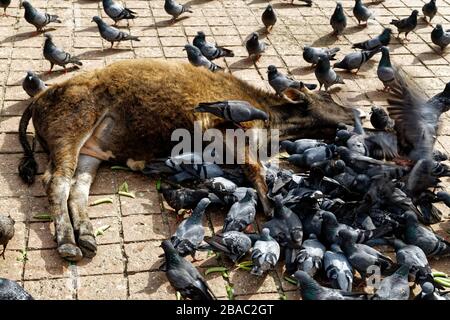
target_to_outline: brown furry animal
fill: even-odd
[[[193,120],[201,120],[204,128],[224,128],[230,124],[210,114],[197,114],[192,111],[199,103],[226,100],[245,100],[269,114],[270,120],[266,125],[263,121],[255,121],[242,124],[245,128],[266,126],[280,130],[280,138],[319,137],[334,136],[338,122],[352,123],[352,113],[347,109],[333,102],[329,95],[324,93],[313,93],[304,88],[287,92],[283,98],[262,90],[257,89],[229,74],[212,72],[183,63],[177,63],[160,60],[145,59],[119,62],[102,69],[76,76],[39,94],[25,111],[20,122],[20,139],[25,155],[19,167],[19,173],[24,181],[32,184],[36,169],[33,152],[26,138],[27,124],[32,117],[37,138],[49,155],[49,164],[43,178],[56,228],[58,251],[63,258],[73,261],[81,260],[82,256],[91,257],[96,254],[96,243],[92,227],[87,214],[87,205],[89,190],[101,161],[111,161],[131,166],[170,154],[172,130],[179,128],[193,129]],[[265,211],[270,212],[270,204],[266,196],[267,189],[261,167],[257,162],[243,166],[247,177],[254,183]]]

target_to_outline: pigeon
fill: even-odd
[[[335,56],[340,50],[340,48],[325,49],[321,48],[316,48],[312,47],[304,46],[303,51],[303,59],[307,62],[313,64],[311,65],[315,65],[318,63],[318,59],[321,57],[326,57],[330,60],[335,60]]]
[[[196,108],[195,106],[194,112],[199,113],[210,113],[221,118],[232,122],[236,124],[249,121],[260,120],[267,121],[269,118],[268,114],[264,111],[257,108],[245,101],[237,100],[229,100],[225,101],[209,102],[200,103]]]
[[[423,11],[425,21],[426,21],[429,23],[431,23],[432,18],[433,19],[437,12],[436,0],[430,0],[430,2],[424,4],[422,8],[422,13]],[[426,20],[427,16],[429,19],[429,21]]]
[[[23,1],[21,5],[25,8],[25,12],[24,17],[27,22],[35,26],[36,27],[36,31],[38,32],[42,31],[43,28],[50,23],[54,22],[58,23],[62,23],[58,16],[40,12],[36,9],[27,1]]]
[[[347,70],[350,71],[357,69],[356,72],[357,73],[363,64],[364,64],[369,60],[377,53],[379,52],[379,48],[371,51],[365,51],[365,50],[357,52],[353,52],[348,54],[340,61],[334,64],[334,68]]]
[[[13,238],[15,230],[14,227],[15,222],[11,217],[3,215],[0,215],[0,245],[3,245],[3,250],[0,254],[3,258],[4,260],[5,258],[5,253],[8,242]]]
[[[194,164],[202,164],[203,162],[202,154],[198,153],[197,153],[186,152],[179,155],[174,156],[170,157],[165,161],[165,165],[174,171],[177,172],[183,171],[183,165]]]
[[[251,257],[253,264],[251,274],[259,276],[262,276],[264,272],[268,271],[274,268],[279,259],[280,255],[280,246],[277,241],[273,239],[270,235],[270,229],[264,228],[261,233],[260,237],[255,243],[252,249]]]
[[[316,67],[315,71],[315,75],[320,85],[319,90],[321,90],[322,86],[325,86],[325,90],[328,91],[328,88],[335,84],[345,84],[342,78],[331,68],[330,64],[330,60],[326,57],[319,57]]]
[[[314,163],[326,160],[331,159],[333,155],[333,151],[331,149],[328,145],[321,145],[316,147],[308,149],[301,154],[294,154],[289,157],[288,161],[300,167],[309,167]]]
[[[415,300],[423,300],[427,301],[440,300],[450,300],[450,295],[448,292],[444,293],[441,293],[435,289],[434,285],[430,282],[424,282],[421,286],[422,290],[421,291],[414,299]]]
[[[356,239],[354,235],[348,230],[342,229],[344,230],[339,231],[339,235],[341,244],[340,245],[342,250],[346,256],[351,265],[355,269],[359,272],[364,280],[369,268],[376,266],[380,267],[382,275],[385,271],[389,271],[392,268],[394,264],[390,258],[382,254],[378,251],[367,245],[359,243],[356,243]]]
[[[373,50],[381,48],[383,46],[388,46],[390,42],[392,31],[390,28],[385,28],[381,34],[371,39],[367,40],[363,42],[353,44],[351,48],[355,48],[363,50]]]
[[[223,230],[224,233],[230,231],[242,231],[254,222],[255,217],[256,213],[256,203],[257,205],[256,195],[252,189],[247,189],[246,196],[239,201],[233,204],[228,212],[227,216],[224,223]]]
[[[417,278],[417,274],[420,277],[425,277],[430,274],[432,271],[427,258],[425,254],[421,248],[417,246],[413,245],[408,245],[399,239],[393,239],[388,242],[395,247],[396,253],[396,262],[401,265],[409,266],[409,272]]]
[[[206,40],[205,32],[199,30],[193,40],[193,45],[198,48],[201,52],[207,59],[211,61],[218,58],[225,57],[234,57],[234,53],[230,50],[223,47],[217,46],[216,44],[208,43]]]
[[[11,0],[0,0],[0,7],[3,8],[4,11],[3,16],[7,16],[7,15],[6,11],[9,6],[11,2]]]
[[[406,221],[405,226],[403,237],[406,244],[414,245],[422,249],[427,257],[445,257],[450,255],[450,243],[436,234],[432,231],[419,224],[417,216],[414,212],[410,211],[406,211],[403,215]]]
[[[323,142],[315,139],[300,139],[293,141],[285,140],[280,143],[280,147],[284,150],[290,155],[295,154],[301,154],[307,150],[311,148],[313,148],[321,146],[326,146],[326,143]]]
[[[116,25],[118,21],[125,19],[127,20],[130,19],[135,19],[136,17],[136,12],[124,7],[118,3],[113,1],[114,0],[102,0],[103,8],[106,14],[115,22],[114,25]]]
[[[383,82],[384,87],[383,91],[387,91],[390,90],[391,84],[394,82],[395,78],[395,70],[391,63],[390,58],[389,50],[388,47],[384,46],[381,49],[382,56],[378,65],[377,71],[377,75],[379,79]]]
[[[205,232],[202,223],[203,216],[207,207],[211,202],[207,197],[201,200],[193,211],[191,216],[179,224],[174,234],[171,238],[171,241],[173,245],[177,250],[181,256],[191,255],[194,257],[196,251],[202,242],[204,237]]]
[[[248,53],[248,56],[254,60],[254,61],[258,61],[260,58],[263,52],[265,52],[267,45],[265,42],[259,40],[259,35],[255,32],[253,32],[250,36],[245,45]]]
[[[381,107],[376,106],[372,106],[371,109],[370,117],[370,121],[373,127],[378,130],[384,130],[382,131],[392,130],[394,129],[395,121],[391,119],[386,111]]]
[[[275,65],[269,65],[267,73],[268,73],[268,77],[270,86],[275,90],[277,95],[281,96],[286,89],[291,88],[300,89],[304,87],[310,90],[314,90],[318,85],[304,83],[300,81],[297,81],[292,78],[282,74],[277,69]]]
[[[34,300],[32,296],[27,292],[24,289],[24,288],[15,281],[3,278],[0,278],[0,299],[1,301],[6,300]]]
[[[398,31],[398,37],[399,39],[401,33],[405,33],[405,40],[409,41],[409,39],[407,39],[407,35],[416,28],[417,24],[417,22],[418,10],[413,10],[410,16],[406,18],[398,20],[394,19],[389,23],[397,27]]]
[[[129,41],[131,40],[136,41],[140,41],[139,37],[133,36],[131,35],[118,29],[108,25],[108,24],[99,17],[95,15],[92,19],[92,21],[96,23],[98,27],[101,37],[107,41],[111,43],[111,48],[113,47],[114,43],[114,42]]]
[[[343,8],[342,4],[339,2],[337,2],[336,7],[330,19],[330,25],[332,26],[334,35],[338,36],[343,33],[347,25],[347,21]]]
[[[353,10],[353,14],[358,21],[358,25],[362,24],[360,23],[362,22],[366,22],[365,26],[369,25],[368,24],[368,20],[370,19],[374,19],[374,15],[372,11],[367,8],[362,2],[362,0],[355,0],[355,4]]]
[[[193,12],[188,5],[183,5],[179,4],[174,0],[165,0],[164,6],[164,10],[170,15],[172,16],[172,21],[174,21],[182,14],[186,12],[193,13]]]
[[[353,277],[353,269],[340,247],[336,244],[332,244],[329,251],[325,251],[323,262],[326,275],[331,284],[332,288],[350,292],[352,291]]]
[[[192,45],[188,44],[186,44],[184,48],[184,49],[187,53],[187,55],[189,62],[193,65],[197,67],[202,67],[206,68],[211,71],[214,72],[221,70],[223,70],[223,68],[208,60],[201,52],[198,48]]]
[[[181,209],[194,209],[201,200],[209,196],[209,191],[205,189],[195,189],[197,190],[187,188],[175,189],[171,188],[166,184],[162,184],[161,189],[163,196],[166,202],[177,212]]]
[[[444,30],[441,24],[436,24],[435,28],[432,30],[431,35],[431,39],[434,44],[438,46],[443,50],[450,44],[450,29],[448,30]]]
[[[250,238],[245,234],[241,232],[237,231],[230,231],[221,234],[217,234],[211,237],[205,237],[204,241],[207,243],[212,250],[221,252],[227,256],[235,263],[239,260],[248,252],[249,252],[252,246],[252,242]]]
[[[47,87],[45,83],[33,72],[28,70],[27,74],[22,83],[22,87],[27,94],[31,97],[33,97],[39,93],[47,89]]]
[[[270,32],[277,21],[277,17],[275,13],[271,4],[268,4],[268,5],[262,15],[262,21],[265,27],[267,32]]]
[[[72,56],[72,55],[57,47],[55,45],[52,40],[52,36],[47,33],[43,35],[46,37],[43,52],[44,58],[50,62],[51,66],[49,71],[50,73],[52,69],[55,64],[63,67],[66,73],[66,65],[70,63],[75,65],[82,66],[82,62],[77,58]]]
[[[214,177],[216,178],[206,179],[205,184],[212,192],[222,194],[233,194],[236,190],[238,188],[236,184],[233,182],[223,177]]]
[[[180,256],[177,251],[169,240],[164,240],[161,245],[164,251],[165,257],[165,273],[171,285],[180,293],[183,298],[188,298],[192,300],[216,300],[216,298],[206,281],[193,265]]]
[[[444,204],[448,207],[450,207],[450,194],[446,192],[442,191],[440,191],[436,193],[438,200],[444,202]]]
[[[312,278],[322,267],[324,255],[326,249],[324,245],[318,240],[316,234],[310,234],[307,240],[304,241],[299,252],[296,257],[297,267],[298,265],[298,270],[302,270],[308,273]]]
[[[360,294],[347,292],[335,289],[327,288],[322,286],[318,283],[307,273],[301,270],[295,272],[294,276],[297,280],[300,291],[301,296],[303,300],[367,300],[367,294],[362,293]]]
[[[410,295],[410,290],[408,281],[409,269],[409,265],[401,265],[393,274],[384,278],[381,282],[378,289],[372,298],[374,300],[408,300]]]

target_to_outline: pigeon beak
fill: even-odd
[[[186,48],[183,48],[182,51],[186,51]]]
[[[31,75],[30,77],[29,75],[28,80],[31,81],[32,79]]]

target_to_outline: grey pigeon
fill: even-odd
[[[191,163],[180,163],[179,165],[175,165],[175,168],[171,168],[177,173],[172,176],[169,179],[177,183],[179,183],[188,180],[204,180],[225,175],[220,166],[215,163],[209,162],[197,162]],[[166,161],[168,162],[174,158],[173,157]]]
[[[410,295],[410,290],[408,281],[409,269],[409,265],[401,265],[393,274],[384,278],[381,282],[379,287],[372,298],[374,300],[408,300]]]
[[[319,146],[307,149],[301,154],[295,154],[291,155],[288,159],[289,162],[300,167],[309,167],[314,163],[330,159],[332,158],[333,154],[332,150],[326,145],[319,145]]]
[[[126,19],[126,20],[131,19],[135,19],[136,17],[136,12],[133,11],[112,0],[102,0],[103,8],[106,14],[117,24],[118,21]]]
[[[256,203],[257,205],[256,195],[252,189],[247,189],[245,197],[239,201],[233,204],[228,212],[227,216],[224,223],[223,230],[224,233],[230,231],[242,231],[248,226],[253,223],[255,218],[256,212]]]
[[[198,48],[201,52],[207,59],[211,61],[218,58],[223,57],[234,57],[234,53],[230,50],[223,47],[217,46],[217,44],[213,44],[206,41],[206,36],[204,32],[198,31],[196,35],[193,40],[193,45]]]
[[[236,191],[237,187],[237,185],[233,182],[223,177],[213,177],[215,178],[206,179],[205,184],[212,192],[222,194],[232,194]]]
[[[285,150],[288,154],[292,155],[293,154],[301,154],[307,150],[311,148],[313,148],[321,146],[326,146],[326,143],[323,142],[316,139],[300,139],[293,141],[285,140],[280,143],[280,147]]]
[[[340,247],[336,244],[332,244],[329,251],[326,251],[324,255],[324,269],[327,277],[331,284],[332,288],[350,292],[352,291],[353,277],[353,269],[351,265],[343,252]]]
[[[223,68],[217,65],[206,58],[197,47],[194,46],[189,44],[186,44],[184,48],[184,49],[187,53],[187,55],[189,62],[193,65],[197,67],[203,67],[213,72],[215,72],[223,69]]]
[[[255,32],[253,32],[250,36],[245,45],[248,53],[248,56],[254,60],[254,61],[258,61],[263,53],[265,52],[267,45],[265,42],[259,40],[259,35]]]
[[[437,13],[437,11],[436,0],[430,0],[429,2],[424,4],[422,8],[422,11],[424,15],[424,19],[427,20],[426,18],[428,17],[429,19],[428,23],[431,23],[431,21]]]
[[[240,259],[248,252],[249,252],[252,246],[252,242],[250,238],[245,234],[241,232],[235,231],[231,231],[220,234],[217,234],[211,237],[205,237],[204,241],[210,246],[212,250],[217,251],[223,253],[227,256],[235,263]]]
[[[353,9],[353,13],[355,17],[358,21],[358,24],[361,24],[361,22],[366,22],[365,26],[369,25],[368,24],[368,20],[370,19],[374,19],[374,15],[372,11],[365,6],[362,2],[362,0],[355,0],[355,4]]]
[[[336,73],[331,67],[329,59],[326,57],[319,57],[317,65],[315,71],[315,75],[320,85],[319,90],[321,90],[322,86],[325,86],[325,90],[328,91],[328,88],[336,84],[343,84],[345,83],[342,78],[338,75]]]
[[[260,120],[267,121],[269,118],[266,112],[255,107],[249,103],[245,101],[237,100],[230,100],[226,101],[221,101],[204,103],[200,103],[193,111],[203,113],[205,112],[213,114],[219,117],[232,122],[238,124],[249,121]]]
[[[21,5],[25,8],[25,12],[24,17],[27,22],[35,26],[37,31],[38,32],[39,32],[47,25],[52,22],[61,23],[61,20],[59,20],[57,15],[52,15],[47,13],[43,13],[34,8],[28,1],[23,1]]]
[[[432,271],[427,258],[425,254],[421,248],[417,246],[413,245],[408,245],[399,239],[394,239],[389,241],[394,247],[396,251],[396,262],[401,265],[405,265],[409,267],[409,272],[417,278],[417,276],[421,277],[425,277],[430,274]]]
[[[165,273],[171,285],[180,293],[183,298],[188,298],[192,300],[216,300],[216,298],[206,281],[193,265],[180,256],[169,240],[163,240],[161,247],[163,248],[165,255]]]
[[[394,19],[389,23],[397,27],[398,31],[398,37],[399,37],[401,33],[405,33],[405,40],[408,40],[407,35],[416,28],[417,24],[417,22],[418,10],[413,10],[410,16],[406,18],[398,20]]]
[[[370,39],[363,42],[353,44],[351,48],[356,48],[364,50],[372,50],[381,48],[383,46],[388,46],[390,42],[392,31],[390,28],[385,28],[381,34],[375,37]]]
[[[361,294],[347,292],[336,289],[327,288],[322,286],[318,283],[307,273],[301,270],[295,272],[294,276],[297,280],[301,295],[303,300],[363,300],[367,299],[367,295],[363,293]]]
[[[430,282],[426,282],[420,285],[422,289],[421,292],[413,299],[416,300],[423,300],[427,301],[440,300],[450,300],[450,295],[447,291],[446,293],[441,293],[435,289],[434,285]]]
[[[63,67],[66,73],[66,65],[70,63],[75,65],[82,66],[82,62],[77,58],[72,56],[72,55],[57,47],[55,45],[52,40],[52,36],[49,34],[44,34],[45,38],[46,38],[43,50],[44,58],[49,61],[51,65],[49,73],[55,64]]]
[[[165,0],[164,7],[164,9],[168,14],[172,16],[172,21],[176,20],[180,15],[186,12],[192,13],[193,12],[190,8],[190,6],[186,5],[179,4],[174,0]]]
[[[264,228],[261,233],[260,237],[255,243],[252,249],[251,258],[252,258],[253,266],[251,272],[252,275],[262,276],[264,272],[268,271],[274,268],[279,259],[280,255],[280,247],[277,241],[273,239],[270,235],[270,229]]]
[[[32,296],[27,292],[26,292],[22,286],[21,286],[15,281],[3,278],[0,278],[0,301],[5,300],[34,300]]]
[[[201,200],[209,196],[209,191],[205,189],[192,189],[186,188],[174,189],[170,187],[166,184],[161,184],[161,191],[166,202],[174,209],[178,212],[181,209],[194,209]]]
[[[348,54],[340,61],[334,64],[334,68],[347,70],[351,71],[357,68],[356,73],[358,72],[362,65],[369,61],[375,54],[379,52],[379,48],[371,51],[362,50],[364,51],[353,52]]]
[[[191,255],[194,257],[196,251],[202,242],[204,237],[205,232],[202,223],[203,216],[207,207],[211,202],[207,197],[201,200],[193,211],[191,216],[183,221],[178,225],[177,229],[171,239],[172,244],[177,250],[181,256]]]
[[[170,157],[165,161],[165,165],[173,170],[177,172],[179,172],[183,170],[183,165],[192,164],[202,164],[203,162],[202,154],[193,152],[186,152],[181,154]]]
[[[298,268],[298,270],[302,270],[308,273],[312,277],[322,268],[324,255],[326,249],[324,245],[318,240],[316,234],[310,234],[307,240],[303,241],[301,248],[296,257],[296,261]]]
[[[431,39],[434,44],[438,46],[443,50],[450,44],[450,29],[446,30],[444,30],[441,24],[436,24],[435,28],[432,30],[431,35]]]
[[[377,75],[379,79],[383,82],[384,87],[384,91],[389,90],[391,86],[395,79],[395,72],[394,68],[391,63],[390,59],[389,48],[384,46],[381,48],[382,56],[378,65],[377,71]]]
[[[333,34],[337,36],[341,35],[345,29],[347,25],[347,21],[343,8],[342,4],[339,2],[337,2],[336,7],[330,19],[330,26],[331,24],[333,30]]]
[[[46,84],[33,72],[28,70],[27,74],[22,83],[22,87],[27,94],[31,97],[33,97],[42,91],[46,90],[47,88]]]
[[[11,217],[3,215],[0,214],[0,245],[4,246],[3,247],[3,251],[0,254],[3,258],[4,260],[5,258],[5,253],[8,242],[13,238],[15,231],[15,230],[14,226],[15,222]]]
[[[274,65],[269,65],[267,73],[268,73],[268,77],[269,83],[274,90],[276,91],[277,95],[281,96],[286,89],[291,88],[300,89],[304,87],[308,88],[310,90],[314,90],[318,85],[312,84],[304,83],[300,81],[297,81],[292,78],[282,74],[277,69]]]
[[[307,62],[313,64],[311,65],[315,65],[318,63],[318,59],[321,57],[326,57],[330,60],[335,60],[335,57],[336,53],[340,51],[340,48],[325,49],[306,46],[304,46],[303,51],[303,59]]]
[[[4,11],[3,16],[7,16],[7,15],[6,11],[9,6],[11,2],[11,0],[0,0],[0,7],[3,8]]]
[[[394,129],[395,121],[391,119],[386,111],[381,107],[376,106],[372,106],[371,109],[370,117],[370,121],[372,125],[375,129],[382,130],[390,130]]]
[[[262,15],[262,21],[265,27],[267,32],[270,32],[277,21],[277,17],[273,8],[271,4],[268,4],[268,5]]]
[[[127,41],[133,40],[134,41],[139,41],[141,40],[137,37],[131,35],[118,29],[108,25],[108,24],[99,17],[95,15],[92,19],[92,21],[96,23],[98,27],[101,37],[107,41],[111,43],[111,48],[113,47],[114,43],[114,42]]]

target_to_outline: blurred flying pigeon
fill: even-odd
[[[325,90],[328,91],[328,88],[336,84],[344,84],[343,79],[331,68],[330,61],[327,57],[319,57],[317,65],[315,71],[315,75],[320,85],[319,90],[321,90],[322,86],[325,86]]]
[[[417,22],[418,10],[413,10],[410,16],[406,18],[398,20],[394,19],[389,23],[397,27],[398,31],[398,39],[401,33],[405,33],[405,40],[410,40],[406,36],[417,27]]]
[[[205,212],[206,208],[211,202],[207,197],[201,200],[193,211],[191,216],[180,223],[177,228],[176,232],[172,235],[171,240],[172,244],[177,250],[181,256],[191,255],[194,257],[196,251],[202,242],[204,237],[205,232],[202,223],[203,216]]]
[[[165,0],[164,6],[165,12],[172,16],[172,21],[176,20],[180,15],[186,12],[193,13],[193,12],[188,5],[183,5],[179,4],[174,0]]]
[[[390,60],[390,56],[388,47],[384,46],[381,49],[382,55],[377,70],[377,75],[379,79],[383,82],[384,87],[384,91],[389,90],[393,81],[395,80],[395,71],[392,65]]]
[[[259,276],[263,276],[263,273],[274,268],[280,256],[280,246],[277,241],[273,239],[270,235],[270,230],[265,227],[262,231],[260,236],[253,246],[251,256],[253,264],[251,274]]]
[[[180,256],[169,240],[164,240],[161,245],[165,254],[165,273],[171,285],[180,293],[182,297],[191,299],[192,300],[216,300],[216,298],[206,281],[193,265]]]
[[[315,139],[300,139],[293,141],[285,140],[280,143],[280,147],[285,150],[288,154],[292,155],[293,154],[301,154],[307,150],[308,149],[317,147],[322,146],[326,146],[326,143],[323,142]]]
[[[245,46],[248,53],[248,56],[254,60],[254,61],[258,61],[260,58],[263,52],[265,52],[267,45],[265,42],[259,40],[259,35],[255,32],[253,32],[250,36],[250,37],[246,42]]]
[[[443,50],[450,44],[450,29],[444,31],[444,30],[441,24],[436,24],[436,25],[432,32],[431,33],[431,39],[434,44],[438,46]]]
[[[401,265],[393,274],[384,278],[381,282],[378,289],[372,298],[374,300],[408,300],[410,295],[410,290],[408,281],[409,269],[409,265]]]
[[[310,90],[314,90],[318,85],[304,83],[300,81],[297,81],[292,78],[282,74],[277,69],[274,65],[270,65],[267,70],[269,83],[274,90],[276,91],[277,95],[281,96],[286,89],[291,88],[300,89],[304,87],[308,88]]]
[[[326,251],[324,255],[324,269],[327,277],[331,284],[332,288],[350,292],[352,291],[353,277],[353,269],[351,265],[343,252],[340,247],[336,244],[332,244],[329,251]]]
[[[267,32],[270,32],[277,21],[277,17],[275,13],[271,4],[268,4],[268,5],[262,15],[262,21],[265,27]]]
[[[385,28],[381,34],[375,37],[370,39],[363,42],[353,44],[351,48],[356,48],[364,50],[372,50],[381,48],[383,46],[388,46],[390,42],[392,30],[389,28]]]
[[[375,129],[382,130],[391,130],[393,129],[395,124],[394,120],[391,119],[386,111],[381,107],[376,106],[372,106],[371,109],[370,117],[370,121],[372,125]]]
[[[321,48],[316,48],[312,47],[304,46],[303,51],[303,59],[307,62],[313,64],[311,65],[315,65],[318,63],[318,59],[321,57],[326,57],[330,60],[335,60],[335,57],[336,53],[340,51],[340,48],[325,49]]]
[[[223,68],[208,60],[201,52],[198,48],[192,45],[188,44],[186,44],[184,48],[184,49],[187,53],[187,55],[189,62],[193,65],[197,67],[203,67],[213,72],[215,72],[219,70],[223,70]]]
[[[347,21],[343,8],[342,4],[339,2],[337,2],[336,7],[330,19],[330,25],[332,26],[334,35],[338,36],[343,33],[347,25]]]
[[[368,20],[370,19],[374,19],[374,15],[372,11],[365,6],[362,2],[362,0],[355,0],[355,4],[353,9],[353,13],[358,22],[359,26],[362,22],[366,22],[365,26],[369,25],[368,24]]]
[[[348,54],[340,61],[334,64],[334,68],[347,70],[350,71],[357,69],[356,72],[357,73],[363,64],[364,64],[372,58],[375,54],[379,52],[379,48],[371,51],[362,50],[364,51],[353,52]]]
[[[201,52],[207,59],[211,61],[218,58],[223,57],[234,57],[234,53],[230,50],[223,47],[217,46],[217,44],[210,43],[206,41],[206,37],[204,31],[198,31],[196,35],[193,40],[193,45],[198,48]]]
[[[299,270],[303,270],[313,277],[322,267],[324,255],[326,249],[324,245],[318,240],[316,234],[310,234],[307,240],[303,241],[301,248],[296,257],[296,262]]]
[[[36,9],[27,1],[23,1],[22,4],[25,9],[25,12],[24,17],[27,22],[35,26],[36,27],[36,31],[39,32],[47,25],[52,22],[61,23],[61,20],[59,20],[57,15],[52,15],[45,13],[40,12]]]
[[[32,296],[27,292],[25,291],[23,287],[19,285],[16,281],[8,280],[10,279],[0,278],[0,300],[34,300]]]
[[[252,189],[247,189],[246,196],[239,201],[233,204],[228,212],[227,216],[225,220],[223,228],[223,232],[234,231],[242,231],[248,226],[253,223],[255,218],[256,212],[256,203],[257,205],[256,195]]]
[[[108,24],[99,17],[98,16],[94,16],[92,20],[94,22],[97,24],[101,37],[107,41],[111,43],[111,48],[113,47],[114,43],[114,42],[127,41],[133,40],[134,41],[140,41],[139,37],[133,36],[131,35],[118,29],[108,25]]]
[[[6,11],[9,6],[11,2],[11,0],[0,0],[0,7],[3,8],[4,11],[3,16],[8,16],[6,12]]]
[[[209,245],[212,250],[217,251],[223,253],[227,256],[235,263],[240,259],[248,252],[249,252],[252,246],[252,242],[250,238],[245,234],[241,232],[237,231],[231,231],[220,234],[217,234],[211,237],[205,237],[204,241]]]
[[[31,97],[33,97],[42,91],[46,90],[47,88],[46,84],[33,72],[28,70],[27,74],[22,83],[22,87],[27,94]]]
[[[55,64],[63,67],[66,73],[66,65],[70,63],[75,65],[82,66],[82,62],[77,58],[72,56],[72,55],[57,47],[55,45],[52,40],[52,36],[46,33],[44,36],[46,38],[43,51],[44,58],[49,61],[51,65],[49,73]]]
[[[430,2],[424,4],[422,8],[422,13],[423,11],[425,21],[426,21],[429,23],[431,23],[432,18],[433,19],[437,12],[436,0],[430,0]],[[429,21],[426,20],[427,16],[429,19]]]
[[[266,121],[269,119],[267,113],[253,106],[249,103],[245,101],[237,100],[228,100],[226,101],[208,102],[200,103],[194,110],[194,112],[206,113],[210,113],[214,115],[237,124],[244,122],[257,120],[261,120]]]
[[[102,0],[103,8],[106,14],[114,21],[116,26],[118,21],[125,19],[135,19],[136,17],[136,12],[124,7],[118,3],[113,1],[114,0]]]
[[[15,222],[11,217],[3,215],[0,214],[0,245],[4,246],[3,247],[3,251],[0,254],[3,258],[4,260],[5,258],[5,253],[8,242],[13,238],[15,231],[15,230],[14,226]]]
[[[174,189],[170,187],[166,184],[162,184],[161,188],[165,201],[177,212],[181,209],[194,209],[197,205],[203,198],[208,198],[209,194],[208,190],[204,189],[190,189],[188,188]]]

